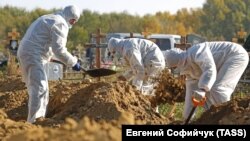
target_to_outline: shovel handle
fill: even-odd
[[[187,125],[189,122],[194,113],[196,108],[198,107],[196,106],[194,106],[191,111],[189,115],[184,124]]]
[[[206,99],[206,97],[204,97],[200,100],[195,99],[195,97],[192,97],[192,101],[194,106],[193,107],[187,119],[184,124],[187,125],[189,122],[194,113],[196,108],[198,107],[196,106],[204,106]]]
[[[84,70],[86,69],[81,66],[81,70],[85,72],[88,70]]]

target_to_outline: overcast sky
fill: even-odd
[[[122,12],[126,11],[131,14],[135,15],[139,15],[142,16],[146,14],[154,14],[157,12],[162,11],[160,12],[166,11],[170,12],[172,14],[176,13],[178,9],[185,8],[201,8],[203,4],[204,4],[206,0],[0,0],[0,6],[2,7],[6,5],[8,5],[20,7],[24,8],[28,10],[32,10],[35,8],[51,9],[54,8],[62,8],[68,5],[72,4],[76,5],[83,10],[83,9],[87,9],[93,11],[100,12],[98,13]]]

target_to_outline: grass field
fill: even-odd
[[[175,108],[174,105],[170,104],[163,104],[159,106],[159,112],[163,115],[167,117],[172,118],[174,120],[183,120],[182,113],[183,115],[184,102],[180,103],[175,103]],[[200,116],[203,112],[203,108],[201,107],[197,107],[196,116],[195,114],[194,120],[200,117]]]

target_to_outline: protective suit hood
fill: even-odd
[[[179,67],[183,65],[184,65],[186,56],[187,56],[186,53],[186,51],[184,51],[178,48],[173,48],[175,49],[172,49],[164,51],[164,53],[163,53],[165,58],[166,66],[166,67],[170,68],[175,67]]]
[[[117,53],[122,54],[123,49],[124,45],[124,41],[126,41],[124,39],[112,38],[111,38],[108,43],[108,50],[112,53],[116,52]]]
[[[69,20],[74,19],[75,19],[77,22],[80,17],[80,12],[79,8],[73,5],[72,5],[65,7],[61,13],[62,17],[63,16],[67,23],[70,29],[72,26],[69,22]]]

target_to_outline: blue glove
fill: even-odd
[[[80,71],[81,69],[80,63],[78,62],[77,61],[76,65],[75,65],[71,68],[76,71]]]

